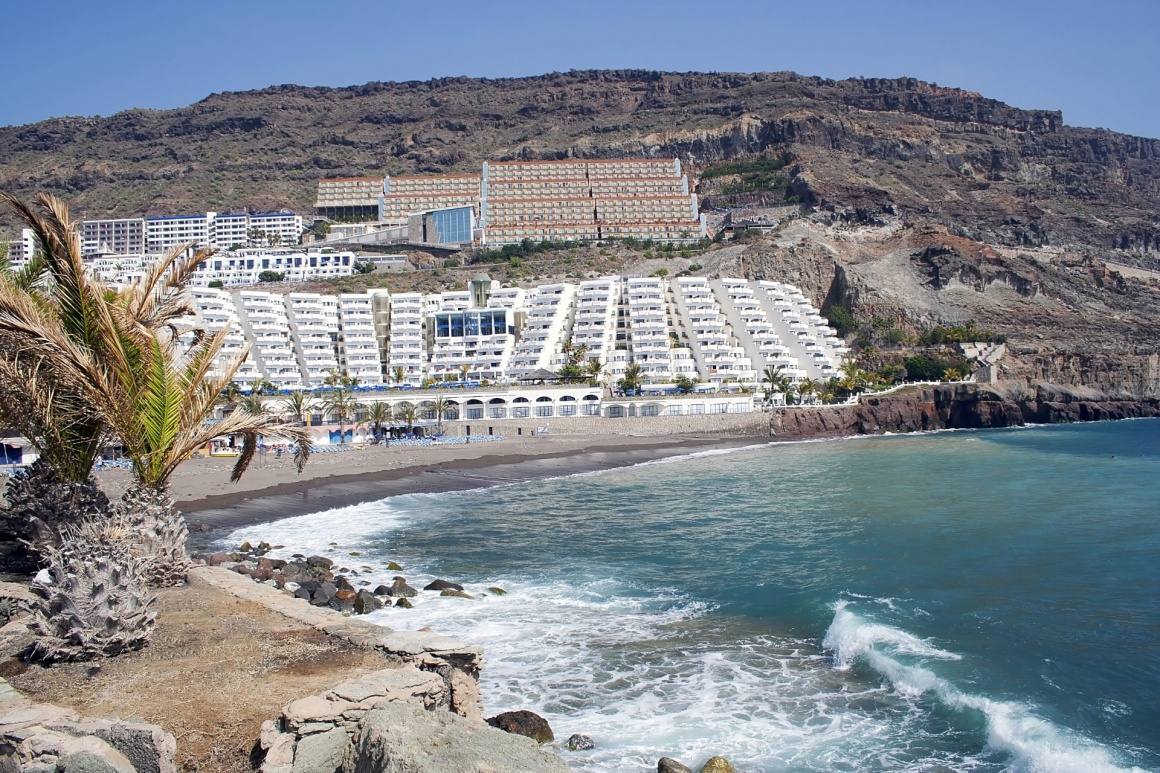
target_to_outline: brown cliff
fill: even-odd
[[[857,405],[792,408],[781,408],[774,411],[770,420],[771,436],[784,440],[792,440],[953,429],[999,428],[1029,424],[1050,424],[1152,417],[1160,417],[1160,399],[1119,399],[1089,390],[1073,390],[1044,385],[1030,391],[1014,384],[1005,388],[978,384],[950,384],[946,385],[907,388],[889,395],[863,398]]]

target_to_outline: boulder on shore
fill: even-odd
[[[367,614],[383,608],[383,603],[375,595],[364,589],[358,591],[353,602],[354,612],[357,614]]]
[[[486,720],[487,724],[512,734],[521,735],[531,738],[541,744],[547,743],[554,740],[554,735],[547,720],[535,713],[527,710],[519,710],[499,714]]]
[[[504,734],[486,726],[474,725],[451,712],[428,712],[407,703],[391,702],[379,704],[366,714],[355,740],[352,756],[358,771],[423,771],[427,773],[462,773],[469,770],[487,770],[496,773],[568,773],[569,767],[561,757],[539,748],[529,740]]]
[[[568,746],[569,750],[574,751],[589,750],[595,748],[595,741],[590,737],[583,734],[574,734],[568,738]]]
[[[436,579],[423,588],[424,590],[431,591],[437,591],[450,590],[463,591],[464,587],[460,584],[442,579]]]
[[[700,770],[700,773],[736,773],[735,768],[723,757],[719,756],[715,756],[707,760]]]
[[[693,773],[692,769],[676,760],[667,757],[663,757],[658,760],[657,769],[657,773]]]
[[[402,576],[395,576],[392,586],[387,591],[389,596],[397,598],[412,598],[418,596],[418,591],[408,585]]]

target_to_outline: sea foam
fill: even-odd
[[[865,619],[851,611],[847,601],[835,603],[834,618],[823,640],[823,647],[832,653],[834,668],[846,671],[857,662],[864,663],[886,679],[902,695],[915,698],[931,694],[945,705],[958,710],[980,712],[985,719],[988,747],[1011,757],[1007,769],[1019,773],[1142,773],[1142,768],[1118,766],[1107,748],[1092,740],[1037,716],[1032,706],[1020,702],[996,700],[964,692],[924,663],[928,660],[962,660],[961,656],[942,649],[899,628]]]

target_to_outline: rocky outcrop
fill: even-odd
[[[176,773],[174,737],[156,725],[113,719],[94,719],[79,717],[74,711],[49,704],[35,703],[23,696],[0,677],[0,771],[7,773],[31,773],[35,771],[99,771],[103,773]]]
[[[355,174],[475,171],[483,160],[672,155],[697,166],[762,153],[787,155],[802,168],[792,189],[803,201],[823,208],[875,210],[887,202],[903,213],[925,215],[978,232],[980,238],[1010,244],[1077,241],[1123,250],[1157,251],[1160,237],[1152,216],[1160,189],[1160,140],[1067,126],[1058,111],[1019,109],[972,92],[905,78],[832,80],[789,73],[670,73],[636,70],[596,70],[514,79],[443,78],[425,82],[372,83],[340,89],[279,86],[256,91],[211,95],[197,104],[174,110],[129,110],[107,118],[58,118],[31,125],[0,128],[0,182],[17,194],[44,190],[68,198],[81,217],[147,215],[225,207],[309,211],[317,179]],[[864,159],[880,165],[862,170],[853,166]]]
[[[325,693],[296,700],[285,706],[280,717],[263,724],[259,744],[262,773],[293,773],[297,771],[340,771],[354,773],[377,771],[464,771],[468,770],[550,772],[569,769],[560,757],[537,749],[534,741],[513,736],[439,709],[444,703],[442,682],[429,673],[407,666],[374,672],[339,685]]]
[[[369,712],[363,722],[355,753],[354,763],[350,770],[354,773],[408,773],[413,770],[428,773],[461,773],[465,771],[488,771],[492,773],[566,773],[571,769],[562,758],[539,747],[533,740],[506,733],[484,725],[473,725],[454,715],[425,713],[411,705],[400,703],[386,703]]]
[[[770,435],[779,439],[803,439],[950,429],[998,428],[1028,424],[1047,424],[1149,417],[1160,417],[1160,399],[1119,399],[1088,390],[1078,391],[1051,385],[1040,385],[1033,390],[1017,385],[947,384],[933,387],[910,387],[888,395],[864,397],[855,405],[779,408],[770,417]]]
[[[358,646],[377,649],[399,666],[412,666],[437,677],[443,684],[438,707],[477,721],[482,721],[482,706],[479,688],[479,676],[483,652],[481,647],[467,645],[457,639],[424,631],[395,631],[385,627],[342,615],[331,609],[312,606],[310,602],[286,594],[272,585],[256,583],[244,576],[220,567],[198,566],[189,573],[190,585],[207,584],[230,592],[239,597],[261,604],[274,611]]]

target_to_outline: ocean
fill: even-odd
[[[695,766],[720,753],[744,771],[1160,771],[1160,419],[1123,422],[770,444],[729,452],[705,452],[615,470],[449,494],[411,495],[240,529],[220,544],[262,539],[285,546],[277,554],[320,553],[360,573],[357,581],[390,582],[386,561],[398,561],[414,587],[438,576],[463,582],[475,600],[421,594],[413,610],[386,609],[367,618],[398,629],[431,628],[487,648],[482,684],[488,714],[527,707],[547,717],[560,741],[581,732],[595,739],[595,750],[562,753],[576,771],[653,771],[661,755]]]

